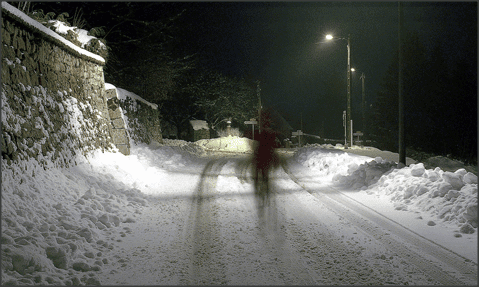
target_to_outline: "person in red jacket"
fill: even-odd
[[[258,136],[257,141],[258,141],[254,151],[254,156],[253,160],[254,170],[255,194],[261,199],[263,204],[268,200],[270,193],[269,173],[272,168],[276,168],[279,164],[279,158],[274,149],[278,147],[276,138],[277,134],[270,126],[270,118],[268,113],[264,112],[261,116],[261,121],[262,127],[261,132]]]

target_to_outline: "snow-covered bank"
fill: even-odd
[[[445,171],[438,167],[431,169],[426,169],[423,163],[414,164],[398,169],[397,163],[385,160],[380,157],[372,158],[349,153],[336,149],[316,147],[307,147],[298,150],[294,156],[294,160],[299,164],[309,168],[309,174],[319,182],[329,182],[338,189],[343,191],[349,196],[369,207],[395,220],[401,224],[455,251],[468,257],[477,262],[477,176],[463,168],[458,168],[455,172]],[[466,237],[461,241],[450,240],[454,237]]]
[[[463,168],[459,168],[455,172],[445,171],[438,167],[431,169],[426,169],[423,163],[412,164],[401,169],[397,169],[397,163],[385,160],[380,157],[372,158],[361,156],[356,156],[334,149],[324,149],[315,147],[300,149],[295,155],[296,161],[317,171],[317,174],[344,188],[350,188],[356,190],[361,190],[370,195],[386,195],[396,205],[395,209],[400,210],[416,209],[437,216],[437,220],[448,221],[457,225],[462,233],[474,233],[477,226],[477,176]]]
[[[241,153],[252,153],[253,149],[256,142],[250,139],[242,137],[232,136],[223,137],[212,139],[207,139],[199,140],[195,143],[203,148],[207,150],[214,151],[234,152]]]
[[[80,284],[95,285],[102,281],[95,275],[104,265],[118,259],[109,257],[108,251],[112,249],[115,238],[123,236],[130,231],[129,225],[134,224],[143,207],[148,205],[149,196],[181,196],[181,192],[194,189],[194,179],[197,168],[195,163],[203,161],[197,156],[205,152],[196,146],[185,142],[172,142],[173,146],[133,146],[131,156],[125,156],[120,153],[116,153],[96,151],[88,157],[76,157],[77,166],[65,169],[51,168],[46,170],[34,160],[26,161],[9,167],[2,160],[2,232],[1,236],[2,250],[2,284],[33,285],[76,285]]]

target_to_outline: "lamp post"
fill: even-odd
[[[361,104],[362,112],[362,117],[363,133],[366,134],[366,125],[365,108],[366,110],[365,101],[365,75],[363,72],[360,78],[362,81],[362,106]]]
[[[338,38],[336,39],[346,40],[347,42],[347,51],[348,55],[347,68],[347,100],[346,121],[346,128],[347,132],[346,132],[349,143],[351,147],[353,144],[352,132],[351,128],[351,71],[350,58],[351,58],[350,54],[351,46],[350,39],[350,35],[349,33],[347,38]],[[325,40],[333,40],[333,36],[331,35],[327,35]]]
[[[362,84],[362,99],[361,103],[362,119],[362,130],[365,135],[366,133],[366,122],[365,111],[366,107],[365,94],[365,76],[364,72],[362,72],[360,77]],[[352,70],[350,71],[355,72],[355,69],[353,68],[350,69]]]

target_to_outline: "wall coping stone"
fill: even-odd
[[[104,66],[105,62],[104,58],[100,56],[83,49],[77,46],[43,25],[37,21],[31,18],[27,15],[6,2],[2,1],[1,3],[2,11],[2,16],[6,16],[24,25],[27,29],[40,34],[47,40],[63,48],[70,53],[85,60],[93,62],[99,65]]]

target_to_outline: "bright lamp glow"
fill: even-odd
[[[353,68],[351,68],[351,72],[354,72],[356,70]]]
[[[329,34],[327,36],[326,34],[326,39],[329,40],[333,39],[333,36]]]

